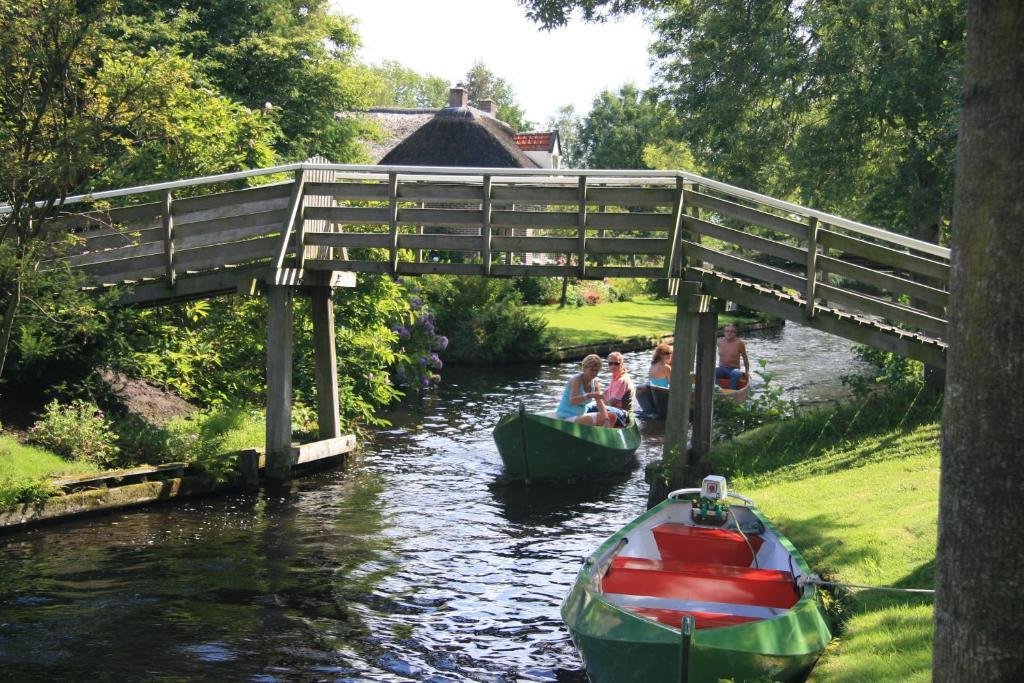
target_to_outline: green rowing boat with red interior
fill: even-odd
[[[631,418],[628,426],[621,428],[608,428],[585,425],[559,419],[549,415],[528,413],[521,406],[519,411],[503,416],[494,429],[493,436],[509,478],[530,481],[606,476],[626,471],[636,464],[635,453],[641,442],[640,432],[635,420]]]
[[[832,637],[814,585],[805,580],[812,572],[792,544],[745,497],[727,494],[748,504],[727,504],[725,478],[707,477],[701,489],[681,489],[612,536],[587,559],[560,611],[592,682],[716,681],[720,679],[790,681],[804,679]],[[689,495],[700,495],[695,501],[684,498]]]

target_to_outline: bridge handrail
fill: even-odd
[[[428,175],[458,178],[468,176],[528,177],[557,182],[561,177],[576,178],[581,177],[639,179],[669,183],[678,178],[779,210],[815,218],[819,221],[876,239],[881,239],[919,252],[949,260],[950,256],[948,248],[878,228],[724,183],[685,171],[589,169],[523,169],[470,167],[455,169],[450,167],[354,165],[303,162],[263,168],[77,195],[65,198],[64,205],[87,201],[115,198],[160,191],[226,182],[264,175],[302,171],[334,171],[350,173],[367,173],[375,176],[393,173],[414,176]],[[12,207],[0,205],[0,215],[10,213]]]

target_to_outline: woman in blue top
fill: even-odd
[[[653,354],[649,371],[649,383],[654,386],[668,388],[671,375],[671,364],[673,348],[669,344],[662,342],[655,349]]]
[[[591,425],[609,427],[614,424],[614,417],[610,416],[605,405],[600,385],[596,377],[602,366],[602,362],[599,356],[592,354],[582,360],[582,373],[575,376],[566,384],[556,415],[560,419]],[[586,413],[586,404],[592,399],[596,401],[598,412],[592,413]]]

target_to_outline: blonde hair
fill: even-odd
[[[673,347],[666,342],[662,342],[657,345],[653,353],[651,364],[653,365],[659,362],[663,362],[663,356],[673,353]]]
[[[592,368],[600,370],[602,366],[602,360],[597,354],[590,354],[583,359],[581,365],[582,369],[586,370],[587,369]]]
[[[607,359],[609,361],[617,360],[620,364],[624,373],[626,369],[624,363],[624,357],[622,353],[617,351],[615,351],[608,354]]]

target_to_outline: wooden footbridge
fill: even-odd
[[[416,275],[432,273],[490,276],[644,277],[669,279],[677,296],[676,356],[693,357],[698,346],[698,399],[693,445],[701,451],[709,441],[716,302],[732,301],[837,335],[939,366],[944,366],[949,249],[684,172],[668,171],[599,171],[352,166],[305,163],[68,198],[48,233],[61,249],[42,268],[68,267],[81,274],[83,286],[100,290],[118,287],[123,305],[157,305],[233,292],[266,295],[269,301],[267,438],[268,474],[286,478],[289,466],[291,395],[291,300],[296,293],[312,297],[322,439],[339,438],[331,287],[353,285],[357,273]],[[671,414],[688,415],[689,392],[672,392]],[[682,420],[669,420],[667,448],[686,436]],[[685,363],[677,363],[677,386],[687,383]]]

